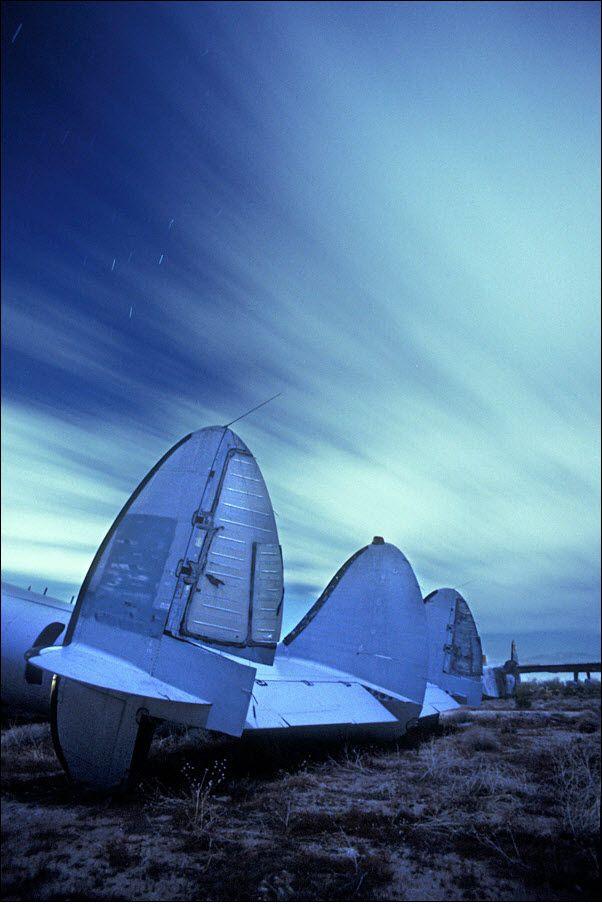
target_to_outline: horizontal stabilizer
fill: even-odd
[[[132,663],[101,650],[82,644],[73,643],[65,647],[48,647],[27,658],[30,663],[48,672],[102,689],[150,699],[155,698],[164,701],[199,704],[206,704],[210,702],[156,678]]]
[[[295,682],[270,681],[255,685],[247,719],[246,730],[308,726],[351,725],[397,723],[397,718],[360,684],[346,684],[335,682],[312,683],[300,681]]]
[[[443,712],[460,708],[460,704],[450,695],[437,686],[428,682],[426,689],[423,707],[419,718],[423,718]]]

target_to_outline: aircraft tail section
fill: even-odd
[[[149,472],[124,506],[97,552],[84,581],[61,648],[31,649],[28,664],[60,677],[50,714],[57,751],[73,776],[89,784],[109,787],[127,780],[133,754],[138,747],[140,719],[167,718],[240,736],[244,727],[256,670],[251,661],[272,664],[280,631],[283,592],[282,559],[272,505],[258,464],[242,440],[227,427],[208,427],[182,438]],[[95,747],[116,751],[103,759],[94,755]],[[94,712],[98,716],[85,722],[85,714]]]
[[[501,666],[484,666],[482,680],[483,696],[490,698],[507,698],[515,695],[517,686],[521,681],[521,677],[516,643],[513,639],[511,643],[510,658]]]
[[[372,543],[356,552],[335,575],[312,608],[282,642],[288,656],[306,659],[340,670],[368,683],[387,689],[422,706],[426,685],[427,653],[425,612],[419,587],[410,564],[400,550],[377,536]]]
[[[458,703],[479,706],[482,694],[482,647],[476,624],[466,600],[455,590],[448,587],[431,592],[425,599],[428,633],[428,680],[452,696]]]

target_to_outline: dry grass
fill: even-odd
[[[499,739],[493,731],[483,728],[479,726],[475,726],[465,731],[458,740],[458,745],[464,753],[469,754],[479,751],[496,751],[500,750],[501,744]]]
[[[136,790],[114,800],[88,797],[68,787],[52,752],[47,725],[5,723],[2,736],[4,900],[343,900],[591,900],[598,877],[596,853],[600,808],[599,699],[591,695],[562,697],[554,686],[525,713],[495,703],[485,724],[477,721],[488,713],[464,711],[426,739],[379,746],[239,743],[166,727],[153,744],[151,756]]]
[[[569,745],[557,744],[551,748],[550,757],[552,768],[551,782],[556,794],[561,813],[562,827],[576,839],[593,837],[600,827],[600,747],[589,740],[579,739]]]
[[[10,726],[7,730],[3,731],[0,743],[1,758],[9,765],[16,759],[22,766],[33,767],[38,767],[50,759],[54,762],[54,756],[52,751],[49,747],[49,728],[47,724],[41,723],[33,723]]]

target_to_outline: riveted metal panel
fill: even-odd
[[[474,619],[466,602],[456,590],[449,588],[442,588],[428,595],[424,602],[427,616],[429,651],[429,681],[457,700],[473,705],[479,705],[481,700],[482,653],[480,640]]]
[[[283,566],[281,549],[279,545],[274,543],[256,543],[253,566],[252,600],[251,613],[251,637],[253,641],[263,643],[275,643],[279,638],[282,620],[283,598]]]
[[[397,719],[371,692],[358,683],[294,681],[268,681],[262,684],[255,684],[247,718],[246,730],[324,725],[353,725],[395,723]]]
[[[464,677],[480,677],[482,673],[482,652],[481,643],[473,617],[467,604],[462,597],[458,596],[455,601],[453,626],[452,630],[451,647],[447,654],[445,671]]]
[[[307,615],[285,639],[284,645],[295,657],[334,667],[405,697],[422,705],[426,685],[427,669],[426,618],[421,593],[411,566],[401,551],[391,544],[373,542],[348,560]]]
[[[274,572],[268,584],[268,559],[272,558],[274,548],[279,550],[275,520],[268,492],[256,461],[248,452],[236,450],[226,460],[211,514],[207,518],[209,535],[205,555],[200,554],[198,579],[192,590],[185,618],[185,632],[201,639],[240,645],[259,643],[275,644],[278,638],[274,614],[271,627],[265,611],[263,622],[260,614],[252,621],[254,590],[258,593],[258,607],[270,608],[274,594],[280,604],[282,597],[282,567],[270,569]],[[254,580],[257,575],[258,585],[254,589]]]

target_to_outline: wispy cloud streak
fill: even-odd
[[[288,621],[294,621],[348,555],[378,532],[401,546],[417,571],[423,589],[469,581],[466,591],[485,630],[596,629],[599,526],[599,295],[599,254],[596,6],[573,4],[205,4],[7,5],[8,36],[22,19],[24,32],[6,52],[5,149],[3,559],[7,574],[76,587],[115,512],[144,473],[178,436],[205,424],[226,422],[277,391],[284,395],[237,427],[260,461],[273,497],[285,555]]]

